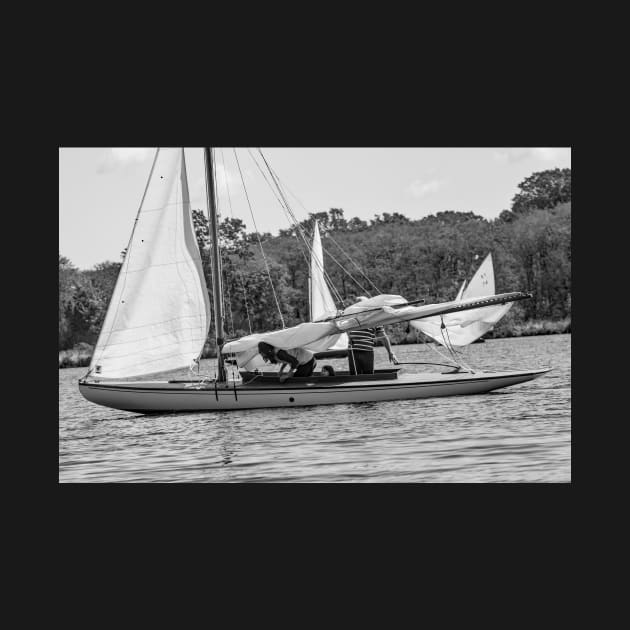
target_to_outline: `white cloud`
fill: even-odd
[[[570,157],[570,148],[553,148],[546,147],[542,148],[533,148],[531,151],[534,156],[545,161],[552,161],[568,157]]]
[[[416,198],[422,198],[441,189],[444,183],[443,180],[436,179],[425,181],[417,179],[407,186],[406,191]]]
[[[124,148],[112,148],[111,152],[114,159],[122,163],[127,163],[135,161],[141,162],[147,159],[156,152],[154,148],[130,148],[126,147]]]
[[[550,162],[570,158],[570,148],[566,147],[561,148],[543,147],[537,148],[508,148],[495,150],[493,155],[496,160],[503,162],[516,163],[528,158]]]
[[[109,172],[118,168],[126,166],[133,163],[140,163],[145,161],[155,154],[156,148],[136,148],[125,147],[121,148],[111,148],[107,149],[104,157],[98,167],[97,172],[102,173]]]

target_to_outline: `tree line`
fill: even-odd
[[[413,221],[401,212],[375,214],[373,219],[346,218],[341,207],[311,214],[297,226],[280,231],[278,235],[249,233],[243,220],[225,217],[219,224],[227,338],[293,325],[308,320],[308,279],[310,255],[300,234],[311,240],[314,222],[318,220],[324,251],[324,267],[342,302],[362,295],[373,295],[377,292],[399,294],[410,300],[424,298],[427,303],[453,300],[463,280],[469,280],[487,253],[492,252],[497,293],[519,290],[532,292],[533,298],[515,304],[499,327],[531,320],[565,320],[571,316],[571,169],[554,169],[534,173],[519,184],[511,206],[491,221],[471,212],[444,211]],[[103,262],[88,270],[79,270],[59,253],[59,350],[67,349],[81,343],[95,345],[112,294],[121,262]],[[193,210],[193,220],[210,293],[211,256],[207,221],[202,211]],[[394,334],[395,343],[402,336]]]

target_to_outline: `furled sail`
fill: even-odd
[[[91,375],[115,378],[128,377],[185,367],[200,356],[210,327],[210,304],[192,220],[184,155],[183,149],[166,148],[157,151],[131,237],[90,366]]]
[[[322,351],[335,343],[341,333],[351,330],[361,329],[407,321],[444,314],[451,314],[455,324],[466,326],[469,321],[465,311],[478,310],[531,297],[528,293],[514,292],[492,296],[418,306],[411,305],[399,295],[382,294],[356,303],[344,310],[342,315],[323,322],[312,322],[267,333],[254,334],[226,343],[223,347],[223,354],[234,354],[238,366],[248,368],[255,364],[258,344],[261,340],[283,350],[301,346],[314,352]]]
[[[337,315],[337,309],[334,300],[326,283],[324,272],[323,253],[319,229],[317,220],[315,221],[311,255],[310,294],[311,316],[311,321],[315,322]],[[323,350],[339,350],[348,348],[348,336],[344,332],[338,339],[334,345]]]
[[[410,321],[411,325],[442,345],[464,346],[471,343],[493,328],[512,306],[512,302],[505,304],[485,307],[469,311],[465,320],[457,319],[455,315],[449,314],[439,317],[426,318],[419,321]],[[494,295],[495,289],[494,273],[491,253],[489,253],[484,260],[465,289],[465,280],[457,295],[456,301],[468,298],[475,298]],[[441,327],[443,321],[445,328]]]

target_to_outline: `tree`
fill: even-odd
[[[571,201],[571,168],[562,169],[556,168],[534,173],[521,182],[518,186],[520,192],[516,194],[512,201],[512,211],[519,214],[534,209],[550,209],[555,207],[559,204]]]
[[[68,258],[59,254],[59,318],[58,341],[59,349],[63,349],[67,347],[72,333],[71,326],[71,315],[76,306],[76,289],[75,282],[78,275],[78,271],[72,264]]]

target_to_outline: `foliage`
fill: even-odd
[[[469,280],[487,253],[492,252],[498,293],[519,290],[532,292],[533,299],[515,304],[496,331],[506,336],[509,330],[536,330],[531,321],[566,322],[570,328],[571,304],[571,234],[570,169],[556,169],[533,174],[521,183],[511,210],[504,210],[499,217],[491,221],[471,212],[445,211],[413,221],[400,212],[376,214],[369,223],[357,217],[346,219],[340,207],[310,214],[299,226],[310,243],[315,219],[319,224],[324,252],[324,265],[339,306],[361,295],[373,295],[379,292],[399,294],[410,300],[424,298],[427,303],[453,299],[464,279]],[[308,298],[309,250],[297,228],[281,230],[279,235],[248,233],[242,220],[228,217],[219,224],[224,295],[225,328],[228,338],[279,328],[282,324],[278,310],[278,304],[286,327],[308,320]],[[77,270],[68,259],[59,254],[59,349],[70,349],[80,342],[95,344],[122,263],[104,262],[87,271]],[[210,293],[211,261],[208,222],[202,211],[193,210],[193,222]],[[405,326],[392,331],[398,341],[410,336]],[[276,292],[270,289],[269,274]]]
[[[518,185],[520,192],[516,194],[512,201],[512,212],[517,214],[526,212],[533,209],[551,209],[560,204],[571,201],[571,168],[562,169],[556,168],[554,169],[534,173]]]

